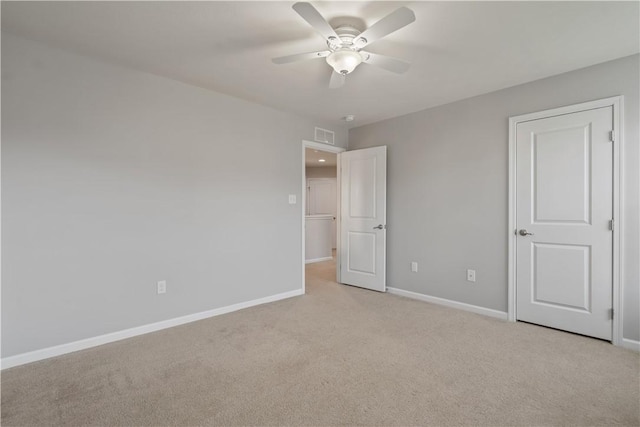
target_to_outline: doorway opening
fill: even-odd
[[[339,252],[339,230],[340,222],[338,213],[340,209],[339,160],[339,154],[345,149],[309,141],[303,141],[302,165],[302,290],[306,293],[306,273],[334,277],[339,284],[339,270],[337,261]]]

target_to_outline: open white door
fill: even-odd
[[[340,264],[341,282],[347,284],[382,292],[386,292],[386,146],[344,152],[340,154],[341,212],[341,220],[340,237],[341,241]]]

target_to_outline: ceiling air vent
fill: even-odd
[[[328,130],[317,127],[315,127],[315,135],[314,137],[315,141],[332,145],[335,145],[335,139],[334,135],[335,135],[333,131]]]

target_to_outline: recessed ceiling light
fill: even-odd
[[[318,162],[325,162],[325,159],[319,159]]]

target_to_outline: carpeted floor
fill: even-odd
[[[249,309],[72,354],[3,371],[2,376],[2,425],[339,425],[640,425],[639,355],[601,341],[521,323],[511,323],[404,298],[335,284],[333,263],[327,262],[307,267],[307,295]]]

